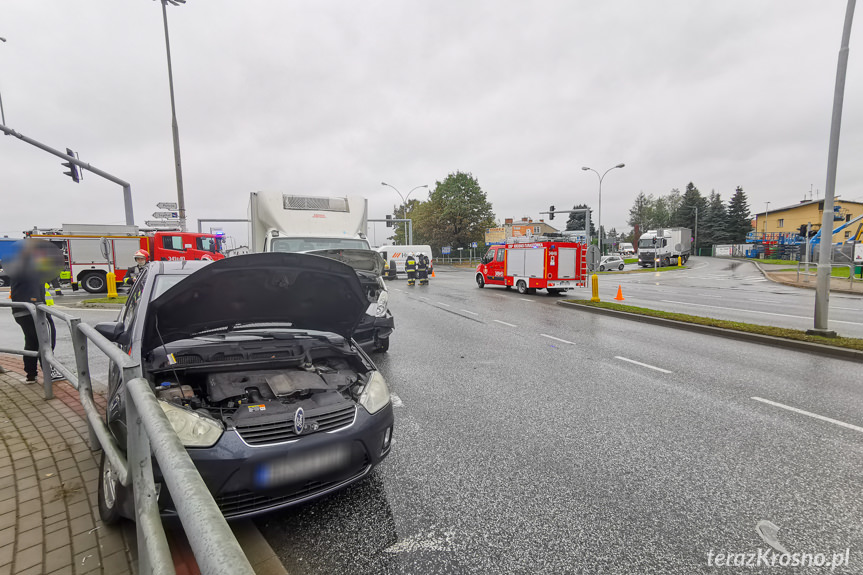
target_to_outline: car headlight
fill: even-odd
[[[161,400],[158,402],[184,446],[189,447],[210,447],[218,441],[223,432],[223,427],[219,422],[170,403]]]
[[[359,398],[359,402],[371,415],[380,410],[388,404],[390,400],[389,390],[384,378],[377,370],[370,376],[369,380]]]
[[[374,313],[375,317],[384,317],[387,311],[388,305],[388,291],[382,277],[378,277],[378,283],[380,288],[380,292],[377,299]]]

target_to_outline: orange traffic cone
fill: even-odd
[[[625,299],[622,295],[622,291],[620,283],[619,286],[617,294],[615,298],[614,299],[619,301],[623,301]]]
[[[434,272],[432,268],[431,275],[432,278],[436,277]]]

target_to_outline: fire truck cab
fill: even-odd
[[[501,285],[507,288],[516,287],[521,294],[533,294],[538,289],[544,289],[550,294],[554,295],[586,285],[587,272],[586,265],[586,250],[584,244],[543,237],[532,238],[512,238],[504,244],[491,246],[476,269],[475,277],[478,287],[482,288],[486,285]]]

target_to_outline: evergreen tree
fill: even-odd
[[[707,201],[701,194],[691,181],[687,186],[676,212],[674,220],[674,226],[679,227],[684,227],[694,231],[696,227],[696,213],[700,222],[704,216],[707,208]],[[697,238],[698,244],[701,245],[700,238]]]
[[[629,211],[629,217],[627,221],[628,225],[634,228],[638,226],[642,233],[651,226],[651,206],[653,202],[653,195],[647,196],[641,191],[636,198],[633,205]]]
[[[751,230],[751,215],[746,196],[742,187],[738,186],[734,194],[729,202],[727,213],[727,228],[729,236],[728,240],[732,243],[744,243],[747,235]]]
[[[709,247],[716,244],[721,244],[728,243],[730,235],[727,228],[728,218],[726,208],[722,201],[721,196],[714,191],[712,191],[707,202],[707,206],[704,217],[699,219],[699,237],[698,242],[700,246]]]

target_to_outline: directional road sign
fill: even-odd
[[[159,211],[161,212],[154,212],[152,216],[156,218],[169,219],[179,219],[179,212]]]
[[[157,203],[157,208],[167,210],[177,210],[179,205],[175,202],[159,202],[161,203]]]
[[[451,253],[451,246],[444,246],[441,248],[442,254],[447,255]]]
[[[178,222],[173,220],[149,220],[144,222],[147,226],[156,227],[177,227]]]

